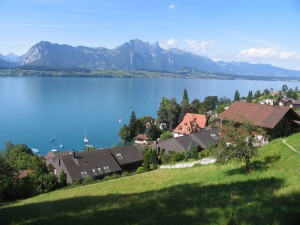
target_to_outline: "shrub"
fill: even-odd
[[[177,162],[181,161],[185,159],[185,155],[184,151],[180,152],[175,152],[171,154],[171,161]]]
[[[207,149],[204,149],[198,153],[198,158],[201,159],[211,156],[211,150]]]
[[[167,164],[171,162],[171,155],[169,154],[164,154],[161,156],[161,160],[162,164]]]
[[[142,173],[144,172],[144,168],[141,166],[137,168],[136,172],[137,174]]]

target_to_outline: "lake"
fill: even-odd
[[[119,143],[118,131],[123,124],[128,124],[131,111],[135,111],[137,117],[148,115],[155,117],[161,100],[163,96],[170,98],[175,97],[180,104],[184,88],[187,88],[190,102],[196,98],[203,100],[206,96],[215,95],[219,97],[225,96],[233,99],[235,90],[239,90],[242,96],[246,96],[249,90],[255,91],[267,88],[281,89],[284,83],[290,88],[298,86],[300,82],[274,81],[223,80],[174,79],[99,78],[81,78],[67,77],[63,78],[51,77],[28,77],[24,78],[8,77],[0,77],[0,84],[0,149],[4,148],[5,142],[10,141],[14,143],[24,143],[31,147],[39,148],[41,154],[45,154],[52,149],[58,149],[62,141],[65,150],[75,149],[82,152],[84,146],[83,140],[86,133],[91,145],[101,148],[110,147]],[[49,141],[54,135],[56,138],[54,142]]]

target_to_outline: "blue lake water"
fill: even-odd
[[[58,149],[61,142],[65,146],[64,150],[74,149],[80,151],[85,147],[83,141],[85,134],[85,128],[91,145],[98,147],[110,147],[117,144],[120,140],[117,133],[122,125],[128,122],[132,109],[136,112],[137,117],[148,115],[155,117],[160,102],[163,96],[170,98],[175,97],[177,102],[181,102],[184,88],[187,88],[190,101],[196,98],[203,100],[205,96],[216,95],[220,97],[225,96],[232,99],[235,91],[239,90],[242,96],[246,96],[249,90],[263,90],[267,88],[281,89],[284,83],[290,88],[298,86],[300,82],[270,81],[224,80],[158,79],[103,78],[83,78],[29,77],[25,78],[5,77],[0,77],[0,149],[3,149],[6,141],[11,141],[15,143],[24,143],[31,147],[39,148],[41,154],[45,154],[52,149]],[[53,143],[49,142],[52,136],[57,137]],[[121,117],[122,122],[118,122]]]

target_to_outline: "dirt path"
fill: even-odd
[[[290,145],[287,143],[286,144],[286,140],[283,140],[282,142],[291,149],[291,150],[300,155],[300,152],[299,152]]]

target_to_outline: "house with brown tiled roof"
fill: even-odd
[[[173,134],[174,137],[182,136],[190,134],[196,132],[198,132],[205,128],[207,120],[206,116],[201,114],[187,113],[184,117],[180,124],[174,129]]]
[[[279,106],[274,106],[258,104],[243,102],[236,102],[218,116],[221,121],[221,127],[224,121],[230,121],[236,124],[250,123],[265,130],[267,134],[270,138],[275,138],[288,135],[295,131],[299,130],[299,125],[300,117],[294,110],[289,107]]]
[[[134,138],[135,140],[135,144],[148,144],[148,138],[146,134],[139,134]]]

